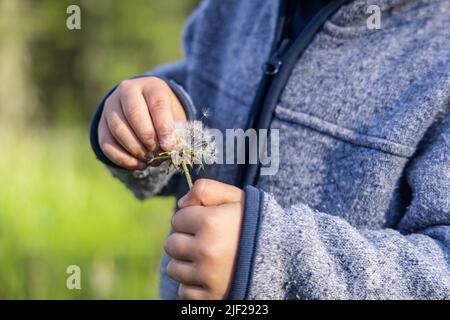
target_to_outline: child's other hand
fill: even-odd
[[[105,103],[98,130],[99,144],[104,154],[113,162],[121,167],[129,169],[145,169],[149,152],[169,151],[172,146],[171,135],[174,122],[186,121],[186,115],[184,109],[171,89],[163,80],[153,77],[147,77],[123,81]]]
[[[167,273],[171,278],[180,283],[179,292],[180,299],[224,299],[228,295],[233,277],[235,263],[240,237],[240,233],[243,214],[245,193],[239,188],[212,180],[202,179],[196,181],[193,187],[186,196],[179,200],[180,210],[173,216],[172,223],[175,232],[168,237],[164,246],[165,251],[172,259],[167,266]]]

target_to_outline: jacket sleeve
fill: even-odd
[[[412,200],[396,229],[367,230],[355,228],[342,218],[314,210],[305,204],[300,203],[287,209],[282,208],[272,196],[252,187],[246,187],[247,200],[236,272],[230,296],[231,299],[437,299],[450,299],[450,122],[448,118],[434,131],[432,139],[411,162],[405,172],[407,181],[412,191]]]
[[[90,133],[90,142],[97,159],[106,165],[107,169],[129,189],[137,198],[142,200],[155,195],[166,195],[173,194],[176,186],[179,175],[173,173],[168,175],[165,167],[161,166],[156,168],[150,167],[143,171],[131,170],[124,169],[117,166],[106,157],[101,150],[98,140],[98,126],[105,102],[110,95],[114,92],[116,86],[104,97],[96,111],[91,122]],[[190,50],[190,46],[195,33],[198,17],[201,13],[205,5],[203,3],[191,16],[185,28],[184,35],[184,46],[186,54],[186,59],[176,63],[163,66],[157,68],[137,77],[141,77],[154,76],[165,80],[178,98],[185,109],[189,120],[193,120],[197,119],[197,109],[185,88],[187,81],[187,63]]]

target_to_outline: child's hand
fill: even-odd
[[[164,247],[166,252],[172,259],[167,266],[167,273],[171,278],[180,283],[179,294],[180,299],[225,299],[229,292],[234,272],[234,268],[240,237],[241,224],[244,208],[245,193],[239,188],[212,180],[201,179],[196,181],[193,187],[186,196],[179,200],[180,210],[173,216],[172,223],[175,232],[168,237]]]
[[[174,122],[186,121],[186,115],[184,109],[171,89],[163,80],[153,77],[146,77],[137,79],[123,81],[110,97],[106,101],[99,125],[98,132],[99,144],[104,154],[114,163],[124,168],[131,169],[145,169],[149,151],[155,153],[163,150],[168,151],[171,147],[171,135]]]

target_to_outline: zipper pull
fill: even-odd
[[[263,65],[263,70],[266,75],[268,75],[272,76],[278,73],[281,66],[283,62],[282,60],[282,56],[283,54],[286,50],[290,42],[290,39],[283,39],[277,50],[273,53],[269,59]]]

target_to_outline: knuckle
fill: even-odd
[[[155,141],[155,133],[152,131],[146,131],[141,134],[141,136],[142,140],[146,143],[153,146]]]
[[[203,246],[198,249],[198,253],[201,260],[209,261],[213,261],[216,260],[217,256],[217,251],[213,246],[209,245],[207,246]]]
[[[215,272],[212,272],[209,270],[201,272],[200,271],[201,275],[202,281],[205,287],[210,289],[215,286],[213,285],[219,282],[217,281],[220,281],[221,275],[219,275]]]
[[[172,131],[170,126],[166,124],[161,124],[158,129],[158,133],[161,137],[165,137],[169,136],[172,132]]]
[[[206,189],[207,189],[208,185],[208,180],[206,179],[201,178],[201,179],[196,180],[193,186],[191,191],[195,198],[199,200],[202,200]]]
[[[114,126],[113,127],[113,132],[116,137],[123,137],[125,134],[125,127],[123,125],[117,124]]]
[[[141,117],[141,113],[140,109],[135,102],[134,99],[127,98],[129,99],[122,99],[125,113],[130,119],[136,120],[140,118]]]
[[[200,217],[200,227],[204,230],[213,230],[216,224],[216,220],[214,216],[215,215],[208,214],[206,214]]]
[[[161,90],[167,88],[167,85],[165,81],[157,77],[152,76],[147,78],[148,84],[148,86],[153,88]]]
[[[105,140],[101,140],[100,142],[99,140],[100,147],[105,154],[111,156],[112,156],[113,152],[112,153],[112,148],[111,144],[107,141]]]
[[[107,111],[109,110],[112,100],[113,98],[114,100],[114,94],[113,94],[107,98],[104,105],[104,108],[102,116],[104,116]]]
[[[160,93],[156,94],[153,94],[149,100],[150,106],[150,108],[154,108],[153,109],[158,112],[163,110],[165,109],[166,101],[167,100],[165,96]]]
[[[112,119],[111,118],[108,122],[111,133],[116,137],[120,137],[124,135],[125,133],[125,128],[119,121]]]
[[[126,93],[130,91],[130,90],[134,88],[134,84],[133,80],[125,80],[121,82],[118,87],[118,91],[121,93]]]

